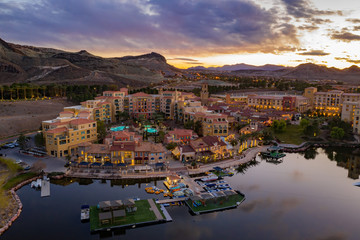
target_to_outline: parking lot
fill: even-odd
[[[36,162],[38,161],[42,161],[46,166],[44,170],[46,172],[64,172],[67,170],[64,166],[66,162],[66,160],[64,159],[56,158],[45,155],[44,157],[34,157],[36,156],[21,153],[20,148],[18,147],[15,147],[11,148],[5,148],[7,149],[1,148],[0,151],[0,156],[13,159],[15,161],[21,161],[31,166]],[[29,147],[34,147],[34,142],[33,138],[35,134],[28,136],[31,138],[28,142]]]

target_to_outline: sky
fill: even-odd
[[[183,68],[195,66],[218,66],[244,63],[256,65],[273,64],[292,66],[308,62],[325,65],[329,67],[345,68],[354,65],[360,66],[360,1],[354,0],[335,1],[331,0],[100,0],[0,0],[0,38],[13,43],[74,51],[86,50],[92,54],[104,57],[118,57],[128,55],[137,55],[154,52],[164,55],[170,64]]]

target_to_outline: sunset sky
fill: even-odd
[[[144,54],[150,52],[157,52],[165,56],[170,64],[183,68],[200,65],[207,66],[217,66],[228,64],[244,63],[257,65],[270,64],[278,64],[292,66],[307,62],[342,68],[360,64],[360,1],[352,0],[333,1],[329,0],[236,0],[173,0],[25,0],[1,0],[0,5],[0,37],[6,41],[15,43],[77,51],[84,49],[96,55],[107,57]]]

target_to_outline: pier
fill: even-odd
[[[180,202],[185,201],[189,198],[187,197],[180,197],[182,198],[167,199],[157,200],[156,203],[161,204],[171,203],[176,202]]]
[[[41,180],[41,197],[45,197],[50,196],[50,181],[48,180]]]

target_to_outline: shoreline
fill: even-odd
[[[14,187],[9,190],[10,193],[14,201],[16,202],[17,206],[17,210],[15,214],[10,218],[7,219],[7,223],[1,228],[0,229],[0,236],[7,230],[10,228],[13,223],[20,215],[22,211],[22,207],[23,207],[22,203],[19,197],[16,193],[16,191],[23,187],[25,185],[26,185],[39,178],[42,178],[39,176],[37,176],[20,183]]]
[[[217,166],[223,168],[227,168],[237,166],[248,162],[254,159],[258,153],[267,148],[269,146],[261,146],[248,149],[242,153],[241,157],[235,158],[229,160],[225,160],[213,163],[201,165],[197,168],[193,169],[185,168],[187,167],[170,169],[166,171],[158,172],[150,172],[134,174],[122,174],[106,173],[107,169],[100,169],[104,172],[94,173],[74,173],[68,172],[64,174],[64,177],[76,178],[97,179],[107,179],[111,180],[116,179],[120,180],[123,179],[138,179],[165,178],[171,175],[176,174],[180,172],[187,175],[193,175],[208,172]]]

